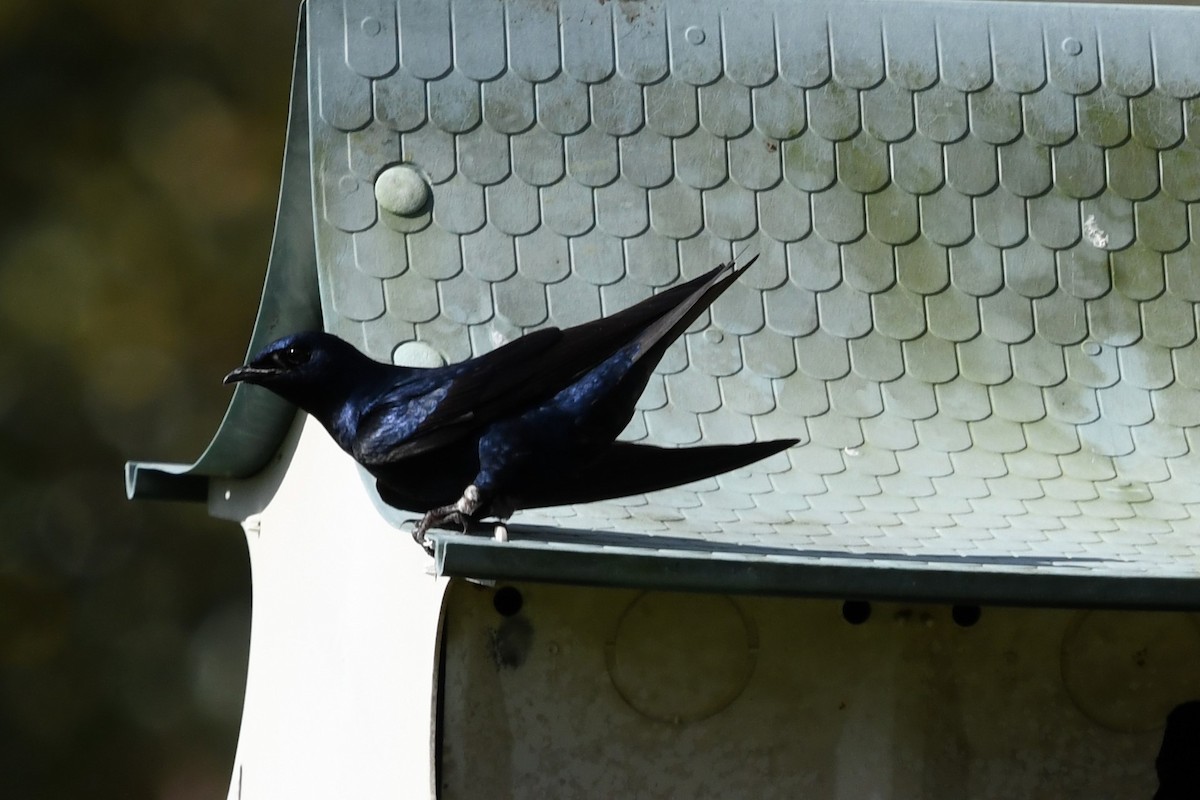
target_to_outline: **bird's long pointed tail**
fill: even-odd
[[[517,508],[534,508],[605,500],[650,492],[681,485],[738,469],[787,449],[798,442],[794,439],[741,444],[712,445],[670,449],[617,441],[600,457],[583,468],[562,476],[561,480],[541,486],[530,495],[511,497]]]

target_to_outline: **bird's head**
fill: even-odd
[[[354,370],[355,365],[374,363],[348,343],[333,335],[321,332],[304,332],[283,337],[269,344],[246,364],[231,371],[223,380],[227,384],[242,382],[260,385],[309,411],[326,391],[340,389],[341,378]]]

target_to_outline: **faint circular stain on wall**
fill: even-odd
[[[718,595],[699,595],[647,592],[634,599],[623,613],[606,648],[608,670],[614,687],[629,706],[647,718],[675,724],[700,721],[728,707],[741,695],[754,673],[759,642],[752,622],[729,597]]]
[[[1170,710],[1179,703],[1200,698],[1200,629],[1193,618],[1182,614],[1158,612],[1091,611],[1080,614],[1066,629],[1061,650],[1061,668],[1064,685],[1076,707],[1090,719],[1110,730],[1133,733],[1161,728]]]

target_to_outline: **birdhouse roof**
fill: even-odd
[[[610,2],[309,0],[301,32],[276,239],[251,351],[286,331],[323,326],[381,360],[467,359],[541,326],[576,324],[617,310],[742,252],[762,257],[665,357],[625,437],[670,446],[800,436],[802,444],[753,467],[687,487],[605,503],[520,513],[511,543],[438,534],[437,566],[448,574],[738,590],[985,599],[1052,604],[1200,605],[1200,340],[1200,247],[1191,239],[1193,203],[1200,199],[1200,148],[1193,134],[1200,94],[1200,16],[1195,9],[1041,4],[902,2]],[[267,393],[240,388],[210,449],[194,466],[130,465],[130,495],[204,497],[208,477],[250,475],[278,448],[292,411]]]

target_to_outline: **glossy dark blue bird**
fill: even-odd
[[[224,381],[260,384],[303,409],[323,424],[336,442],[375,477],[381,499],[396,508],[424,514],[413,535],[423,546],[427,529],[451,525],[465,529],[489,517],[504,520],[520,509],[596,501],[667,488],[733,470],[790,447],[796,440],[669,449],[615,441],[632,417],[637,400],[667,348],[753,261],[738,269],[731,262],[608,317],[565,329],[540,329],[474,359],[438,368],[403,367],[373,361],[345,341],[326,333],[306,332],[278,339]]]

